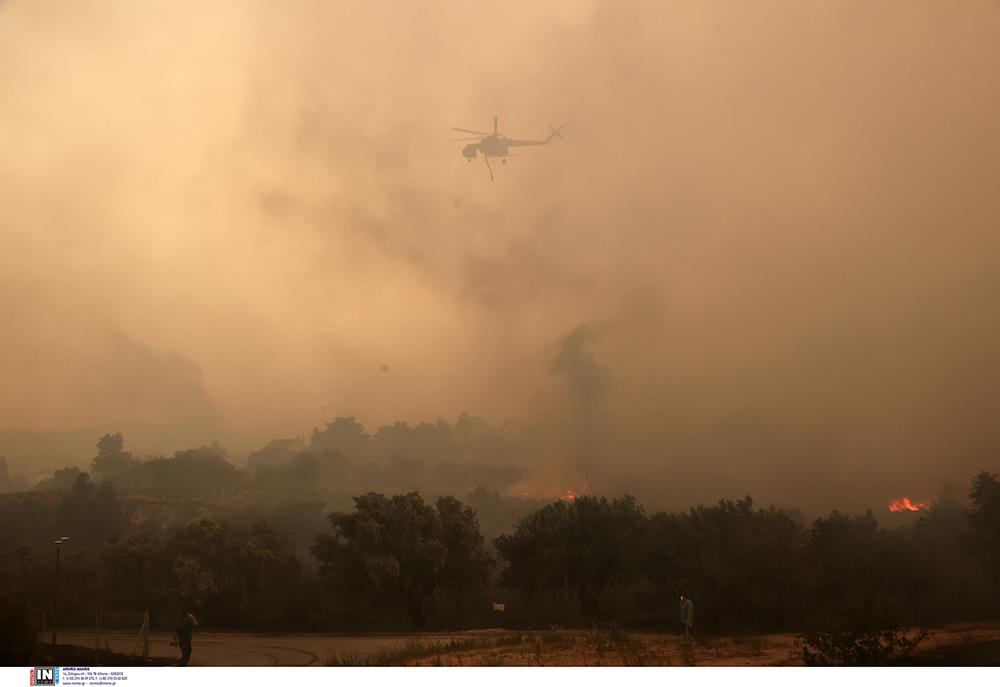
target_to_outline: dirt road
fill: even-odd
[[[227,632],[195,632],[191,665],[214,666],[325,666],[332,656],[361,658],[380,650],[402,648],[414,639],[414,635],[345,635],[316,633],[276,635]],[[141,655],[142,648],[135,633],[117,632],[104,632],[101,637],[101,644],[116,653],[130,655],[134,652]],[[150,636],[150,656],[179,658],[179,650],[169,645],[173,634],[166,632],[152,632]],[[92,631],[60,630],[59,636],[60,643],[90,647],[94,646],[94,635]],[[447,641],[462,635],[425,633],[420,635],[421,642]]]

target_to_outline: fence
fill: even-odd
[[[82,633],[93,633],[94,665],[102,665],[101,656],[111,653],[126,653],[133,657],[149,658],[150,630],[150,610],[141,611],[114,609],[100,609],[94,610],[89,623],[82,623],[82,612],[78,609],[68,618],[71,622],[67,625],[60,621],[58,631],[78,635]],[[36,609],[42,641],[48,641],[53,630],[51,616],[45,608]],[[128,648],[120,640],[120,634],[135,632]],[[111,633],[118,635],[114,652],[108,642]]]

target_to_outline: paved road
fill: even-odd
[[[445,642],[463,635],[427,633],[416,635],[348,635],[315,633],[307,634],[261,634],[226,632],[205,632],[195,631],[191,665],[214,666],[288,666],[326,665],[333,656],[362,658],[382,649],[400,648],[415,640],[427,642]],[[101,637],[102,648],[106,644],[113,652],[126,655],[141,654],[141,645],[137,641],[137,633],[119,632],[104,632]],[[167,632],[151,632],[150,637],[150,655],[156,657],[179,657],[179,650],[169,645],[173,635]],[[60,630],[59,635],[60,643],[94,647],[94,635],[92,631]]]

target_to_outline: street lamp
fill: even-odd
[[[61,545],[67,543],[70,539],[67,535],[53,541],[56,547],[55,570],[55,579],[53,605],[52,632],[52,644],[57,645],[57,624],[59,579],[60,561],[60,553]]]

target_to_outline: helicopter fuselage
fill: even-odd
[[[497,136],[490,136],[483,139],[478,143],[473,143],[468,145],[463,148],[462,153],[466,158],[473,159],[481,152],[488,157],[507,157],[509,148],[507,139]]]

